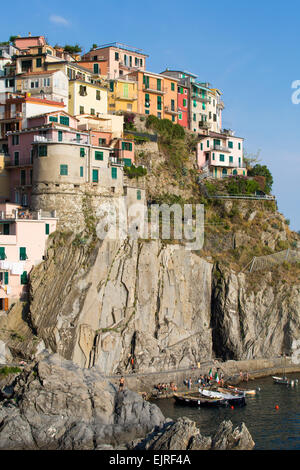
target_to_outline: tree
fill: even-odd
[[[65,51],[70,53],[71,54],[79,53],[83,50],[82,49],[77,43],[75,46],[69,45],[65,45],[64,48]]]
[[[244,151],[244,155],[243,158],[245,165],[246,163],[247,168],[251,168],[252,167],[260,161],[259,157],[261,149],[256,152],[256,154],[251,154],[246,151]]]
[[[17,39],[18,36],[10,36],[9,41],[10,43],[14,43],[15,39]]]
[[[91,50],[96,49],[98,47],[97,44],[94,43],[92,46]]]
[[[273,178],[271,173],[267,166],[265,165],[256,164],[254,167],[249,169],[248,172],[248,176],[264,176],[265,178],[265,192],[270,193],[272,188],[273,182]]]

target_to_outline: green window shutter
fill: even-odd
[[[172,82],[171,85],[171,91],[175,91],[175,83]]]
[[[180,93],[183,94],[183,89],[184,88],[180,87]]]
[[[209,140],[207,140],[207,147],[209,147]]]
[[[205,103],[202,103],[202,109],[205,110],[206,108],[206,107]]]
[[[69,117],[65,116],[60,116],[60,122],[61,124],[69,126]]]
[[[103,161],[103,152],[101,151],[95,151],[95,160],[99,160]]]
[[[18,165],[19,163],[19,152],[14,152],[14,161],[15,165]]]
[[[150,105],[150,96],[147,92],[145,95],[145,107],[149,107]]]
[[[161,104],[161,96],[157,96],[157,109],[160,110],[162,109]]]
[[[45,234],[48,235],[49,235],[50,231],[50,226],[47,222],[45,225]]]
[[[83,174],[83,170],[84,170],[82,166],[80,168],[80,177],[81,177],[85,176]]]
[[[187,100],[185,99],[183,99],[183,105],[185,108],[187,104]]]
[[[92,182],[97,183],[98,183],[99,179],[99,173],[97,169],[93,169],[92,174]]]
[[[6,286],[9,282],[9,274],[6,270],[6,272],[4,272],[4,283]]]
[[[220,161],[224,162],[225,160],[225,156],[222,154],[221,153],[219,157]]]
[[[58,122],[58,118],[55,116],[50,116],[49,119],[50,122]]]
[[[196,114],[194,112],[193,117],[193,121],[196,121]]]
[[[3,234],[5,235],[9,235],[10,231],[9,228],[9,224],[3,224]]]
[[[60,143],[63,139],[63,132],[62,131],[58,131],[58,140]]]
[[[193,106],[196,107],[197,105],[197,104],[196,100],[193,100]]]
[[[233,163],[233,156],[229,156],[229,162],[232,163]]]
[[[238,148],[240,151],[241,147],[241,143],[238,143]]]
[[[28,278],[27,273],[25,270],[22,275],[21,274],[20,279],[21,285],[24,285],[28,283]]]
[[[137,200],[141,200],[141,190],[137,190]]]
[[[6,247],[0,247],[0,260],[4,260],[6,259],[5,248]]]
[[[38,153],[39,157],[47,156],[47,146],[45,145],[39,145]]]
[[[201,145],[201,150],[203,150],[203,143],[199,144]]]
[[[68,165],[66,165],[62,164],[61,166],[60,164],[60,175],[68,175]]]
[[[117,179],[117,168],[113,167],[111,169],[111,173],[112,179]]]
[[[124,165],[130,167],[132,164],[132,162],[130,158],[124,158]]]
[[[176,116],[172,115],[172,122],[175,122],[175,117]]]
[[[27,259],[26,248],[27,247],[20,247],[19,250],[19,256],[20,260],[25,260]]]
[[[161,91],[161,79],[157,79],[157,90]]]
[[[122,150],[126,150],[126,142],[122,142]]]
[[[128,98],[129,96],[129,90],[128,86],[129,87],[128,83],[124,84],[123,85],[123,97],[124,97]]]
[[[179,113],[178,119],[181,120],[182,120],[182,113]]]
[[[41,58],[37,58],[36,61],[36,67],[41,67],[42,66],[42,62]]]
[[[80,106],[79,112],[80,114],[84,114],[84,107],[82,106]]]
[[[85,155],[85,149],[84,148],[80,148],[80,157],[84,157]]]
[[[174,111],[175,111],[175,100],[172,99],[171,102],[171,110]]]
[[[80,138],[81,138],[79,133],[77,133],[76,136],[76,141],[79,142],[80,142]]]
[[[129,151],[132,151],[132,144],[130,141],[129,146]]]
[[[215,153],[212,154],[213,160],[215,160]]]
[[[98,74],[99,72],[99,65],[95,63],[94,65],[93,63],[93,70],[95,74]]]
[[[233,147],[233,142],[231,141],[228,142],[228,147],[232,149]]]

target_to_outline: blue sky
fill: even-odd
[[[293,81],[300,80],[300,50],[299,46],[300,2],[296,0],[287,0],[283,3],[276,0],[249,1],[217,0],[213,2],[165,0],[148,2],[133,0],[108,2],[94,1],[53,1],[30,0],[26,2],[17,0],[1,5],[2,19],[0,40],[5,41],[11,35],[44,34],[51,45],[79,44],[87,52],[93,43],[100,44],[117,41],[142,49],[149,55],[147,69],[159,73],[167,67],[188,70],[198,75],[200,80],[207,81],[222,90],[226,108],[223,112],[223,127],[235,129],[237,135],[245,138],[246,153],[255,154],[259,151],[261,162],[267,165],[273,174],[274,181],[273,192],[277,196],[279,210],[290,220],[292,229],[300,230],[299,196],[300,167],[299,163],[300,151],[300,104],[293,104],[291,98],[294,91],[291,87]]]

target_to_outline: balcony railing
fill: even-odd
[[[165,108],[164,108],[166,113],[174,115],[178,115],[180,113],[174,109],[176,108],[172,108],[171,106],[165,106]]]
[[[224,109],[225,106],[223,101],[221,99],[218,103],[217,101],[217,108],[222,109]]]
[[[32,166],[33,163],[32,158],[25,158],[27,159],[16,160],[12,161],[12,160],[5,162],[5,167],[9,168],[14,167],[23,167]]]
[[[120,158],[115,155],[111,155],[109,156],[109,160],[111,164],[111,165],[116,166],[124,166],[124,162],[123,159]]]
[[[199,127],[201,128],[205,128],[207,129],[211,127],[211,123],[207,121],[200,121],[199,123]]]
[[[228,152],[230,152],[233,150],[229,148],[229,147],[221,145],[215,144],[214,143],[213,150]]]
[[[143,91],[148,91],[152,93],[160,94],[164,94],[167,93],[168,89],[164,87],[163,87],[160,89],[155,88],[148,86],[144,84],[143,85]]]
[[[68,140],[66,139],[60,140],[52,138],[48,138],[44,136],[36,135],[35,134],[33,143],[49,143],[68,144],[72,144],[89,145],[89,141],[87,140],[83,140],[85,141],[76,138],[72,138]]]
[[[120,100],[133,101],[137,100],[138,96],[137,97],[137,93],[130,94],[127,96],[119,92],[117,94],[116,92],[115,98]]]
[[[192,99],[199,100],[197,101],[205,102],[205,103],[209,102],[209,98],[206,96],[200,95],[193,93],[192,94]]]
[[[35,211],[30,212],[30,211],[22,209],[14,209],[13,211],[8,213],[9,212],[0,211],[0,221],[31,220],[38,220],[56,218],[56,210],[47,212],[41,210]]]

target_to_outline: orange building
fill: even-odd
[[[150,114],[162,119],[168,119],[175,123],[178,121],[178,97],[177,90],[178,80],[172,77],[145,71],[134,71],[129,74],[130,78],[136,80],[138,84],[138,99],[137,112],[140,114],[144,114],[148,115]]]

